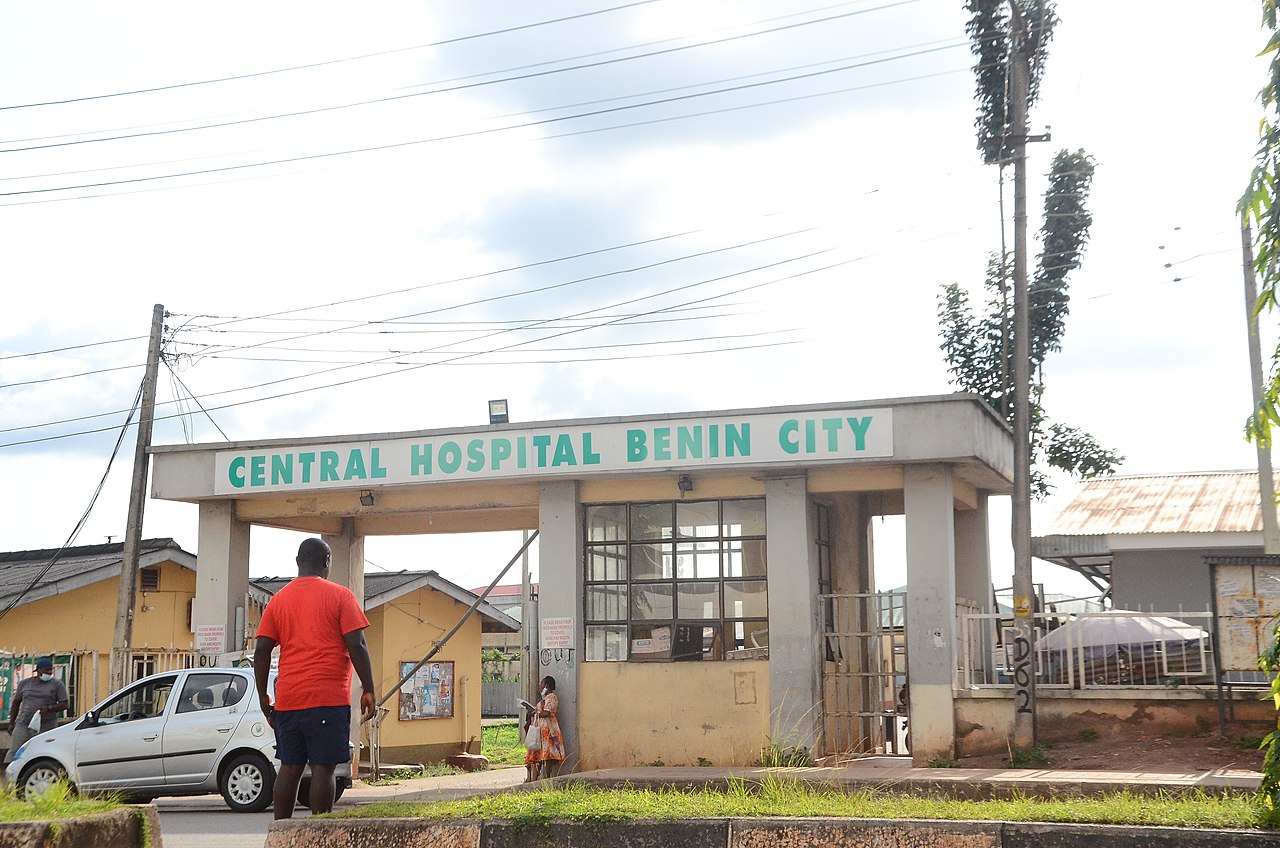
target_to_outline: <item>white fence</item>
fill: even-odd
[[[1213,620],[1210,612],[1147,613],[1120,611],[1095,613],[1035,613],[1034,667],[1038,689],[1107,689],[1166,688],[1214,684],[1216,671],[1212,649]],[[1011,674],[1015,649],[1011,616],[976,612],[958,610],[958,640],[956,687],[966,689],[1013,688]]]

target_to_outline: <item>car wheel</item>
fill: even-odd
[[[41,759],[34,762],[24,769],[19,778],[18,789],[22,799],[39,797],[49,790],[55,783],[67,781],[67,773],[63,767],[55,761],[47,759]]]
[[[241,754],[233,759],[224,770],[220,783],[220,791],[225,802],[234,812],[259,812],[271,805],[275,774],[273,768],[264,758],[256,754]]]
[[[300,781],[297,798],[298,804],[304,807],[309,807],[310,778],[304,778]],[[335,794],[334,798],[335,802],[340,799],[347,786],[346,780],[342,778],[335,778]]]

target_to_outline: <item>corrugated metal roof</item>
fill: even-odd
[[[1071,501],[1051,522],[1042,535],[1074,535],[1260,532],[1262,528],[1257,472],[1204,472],[1194,473],[1097,478],[1084,483]]]
[[[123,558],[123,543],[67,547],[59,553],[58,549],[0,552],[0,606],[6,606],[21,598],[18,605],[59,593],[61,584],[71,583],[76,585],[96,574],[96,579],[108,579],[118,575]],[[181,560],[191,558],[171,538],[143,539],[139,547],[139,558],[152,558],[161,552],[170,552]],[[57,556],[56,562],[50,563]]]
[[[478,596],[442,577],[435,570],[419,571],[405,571],[396,572],[365,572],[365,604],[367,609],[370,602],[383,603],[386,596],[399,590],[407,592],[420,587],[430,587],[451,597],[460,604],[471,605]],[[519,622],[485,601],[477,609],[484,621],[484,632],[519,632]],[[293,578],[275,577],[251,578],[251,585],[272,594],[278,591]]]

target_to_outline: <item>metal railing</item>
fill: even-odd
[[[1126,611],[1091,613],[1034,613],[1036,631],[1034,665],[1036,687],[1051,689],[1170,689],[1182,686],[1213,686],[1216,672],[1212,648],[1213,615],[1209,612],[1148,613]],[[1013,620],[1008,614],[976,613],[962,609],[957,611],[959,639],[955,685],[961,689],[1012,688]]]

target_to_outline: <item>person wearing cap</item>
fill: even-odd
[[[69,696],[63,682],[56,677],[52,660],[46,657],[37,661],[34,674],[20,681],[16,689],[10,708],[8,728],[12,741],[5,758],[5,764],[12,763],[16,750],[37,734],[56,728],[58,714],[69,708]],[[38,712],[39,718],[39,730],[31,727]]]
[[[299,574],[274,595],[263,612],[256,634],[254,669],[260,705],[276,734],[276,754],[281,764],[273,790],[274,819],[290,819],[302,774],[309,764],[311,776],[308,805],[313,814],[331,811],[336,796],[335,766],[349,759],[352,666],[362,683],[361,716],[367,720],[374,715],[376,697],[370,656],[363,632],[370,624],[351,590],[328,580],[331,555],[330,547],[318,537],[302,541],[296,559]],[[272,650],[280,645],[274,704],[267,691]]]

